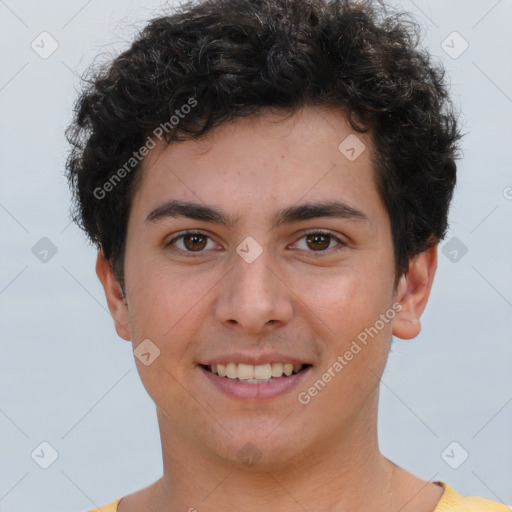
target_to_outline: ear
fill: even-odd
[[[103,286],[108,306],[114,322],[117,334],[123,339],[127,341],[131,341],[131,335],[129,327],[129,318],[128,311],[123,293],[120,285],[118,281],[115,277],[110,263],[101,250],[97,254],[96,271],[97,275]]]
[[[399,338],[404,339],[411,339],[417,336],[421,329],[420,318],[426,306],[430,294],[437,265],[437,245],[421,253],[411,260],[407,273],[401,276],[397,289],[396,296],[396,300],[401,304],[402,308],[396,316],[393,326],[393,334]]]

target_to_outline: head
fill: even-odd
[[[152,20],[127,51],[96,72],[77,103],[75,120],[67,133],[73,148],[66,167],[76,202],[75,218],[99,249],[98,269],[119,334],[137,344],[151,338],[161,351],[159,372],[139,365],[145,385],[159,407],[186,436],[186,424],[197,412],[180,389],[163,391],[162,381],[204,384],[196,369],[223,361],[224,354],[270,353],[279,350],[310,366],[310,376],[318,376],[352,346],[351,342],[391,309],[398,309],[377,333],[371,349],[364,350],[343,374],[350,384],[341,395],[335,384],[306,411],[301,410],[285,438],[293,441],[303,427],[311,429],[309,440],[321,434],[306,419],[335,399],[342,405],[346,424],[369,402],[374,413],[376,382],[383,369],[392,333],[408,339],[419,333],[419,317],[426,303],[436,265],[435,248],[446,232],[448,209],[455,183],[458,130],[441,71],[418,46],[414,25],[367,2],[304,0],[214,0],[182,6],[177,13]],[[270,430],[287,399],[283,397],[255,408],[247,408],[247,418],[233,413],[231,400],[217,402],[214,394],[210,405],[239,444],[248,431],[254,441],[256,421]],[[318,216],[344,249],[315,260],[309,253],[312,245],[296,244],[306,229],[318,226]],[[211,239],[190,237],[178,243],[176,233],[187,229],[200,230]],[[332,237],[308,239],[308,244],[320,243],[320,252],[334,243]],[[206,443],[206,420],[191,431]],[[324,433],[337,431],[340,419],[323,422]],[[208,211],[181,204],[177,217],[177,202],[214,206]],[[243,247],[256,256],[251,262],[242,258],[240,243]],[[199,257],[184,256],[199,240]],[[229,458],[231,448],[228,439],[218,453]],[[370,369],[374,375],[356,376],[362,367]],[[287,445],[276,435],[273,450]],[[183,404],[182,412],[173,418],[176,403]],[[269,449],[270,440],[261,438],[258,445]]]

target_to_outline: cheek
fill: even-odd
[[[351,417],[362,405],[375,390],[386,363],[389,350],[394,312],[391,297],[392,283],[387,279],[376,280],[371,279],[367,270],[362,276],[355,272],[337,278],[333,276],[315,293],[310,292],[305,301],[308,309],[310,322],[315,322],[323,344],[323,356],[316,376],[302,391],[309,393],[308,389],[315,393],[319,386],[323,390],[314,401],[319,412],[328,407],[336,417]],[[325,377],[329,381],[324,390],[317,382]],[[317,316],[320,320],[313,320]]]
[[[202,311],[203,303],[208,300],[208,292],[213,289],[218,281],[212,273],[201,272],[191,276],[175,266],[166,265],[165,263],[148,260],[142,264],[135,266],[126,265],[127,285],[127,291],[129,302],[130,321],[134,340],[139,342],[144,339],[149,338],[163,351],[162,355],[169,354],[175,361],[180,352],[185,351],[186,346],[178,340],[185,339],[192,334],[197,322],[192,321],[195,315]]]
[[[140,377],[147,392],[158,406],[169,411],[175,410],[177,404],[181,404],[186,397],[183,386],[186,381],[185,374],[189,371],[191,358],[189,353],[191,346],[190,340],[194,338],[197,323],[193,321],[193,316],[200,306],[200,299],[206,294],[201,280],[187,278],[176,270],[146,263],[137,266],[136,270],[127,266],[127,277],[129,304],[130,319],[135,351],[142,340],[148,339],[157,347],[156,352],[158,356],[148,365],[134,355]]]
[[[293,289],[300,301],[304,306],[305,313],[311,318],[316,315],[323,325],[323,330],[327,336],[344,339],[348,336],[357,335],[360,330],[373,325],[380,315],[386,311],[392,305],[393,276],[389,266],[382,260],[366,261],[362,260],[356,264],[328,272],[325,268],[319,273],[308,275],[300,272],[293,276]]]

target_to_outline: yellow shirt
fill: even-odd
[[[456,492],[454,489],[442,482],[436,482],[444,488],[444,492],[441,498],[433,512],[510,512],[512,508],[497,502],[478,497],[465,497]],[[89,511],[90,512],[116,512],[121,498],[105,506]]]

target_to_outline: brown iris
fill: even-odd
[[[311,244],[316,245],[315,250],[319,250],[328,249],[330,242],[330,235],[326,234],[317,233],[313,234],[307,235],[307,241],[308,245]]]
[[[203,235],[199,234],[188,234],[183,236],[183,242],[186,248],[192,251],[201,250],[206,246],[207,237]]]

